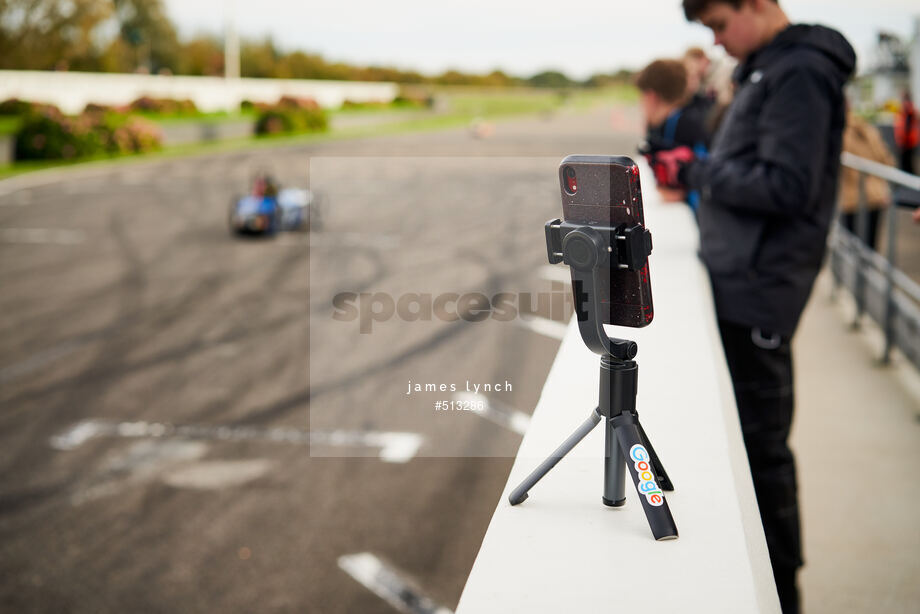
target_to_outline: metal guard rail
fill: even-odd
[[[850,233],[838,220],[831,241],[831,268],[836,288],[843,284],[852,292],[856,303],[856,313],[853,324],[854,328],[858,326],[863,314],[868,313],[882,328],[884,335],[884,347],[880,361],[883,365],[889,363],[892,348],[896,347],[920,370],[920,286],[896,267],[896,249],[897,216],[892,205],[887,220],[887,247],[885,258],[867,246],[859,237],[865,236],[868,228],[868,210],[866,204],[865,176],[870,174],[894,184],[920,191],[920,177],[901,170],[844,152],[841,157],[841,164],[859,172],[859,188],[857,226],[857,234]]]

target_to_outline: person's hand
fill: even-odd
[[[693,152],[689,147],[682,146],[667,150],[662,150],[647,154],[648,161],[654,173],[658,186],[683,191],[685,187],[681,182],[679,176],[681,169],[696,158]]]
[[[918,209],[915,209],[912,215],[912,221],[915,223],[920,224],[920,208],[916,208]]]
[[[658,192],[663,202],[669,203],[680,202],[684,202],[686,199],[686,192],[682,189],[663,187],[658,187]]]

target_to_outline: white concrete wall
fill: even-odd
[[[264,79],[236,79],[226,80],[220,77],[169,76],[124,74],[34,71],[0,71],[0,100],[15,98],[54,104],[66,113],[78,113],[90,102],[111,105],[123,105],[145,95],[160,98],[191,99],[201,111],[235,110],[243,100],[274,103],[283,95],[314,98],[322,107],[339,107],[346,98],[355,101],[391,101],[399,93],[397,84],[341,81]]]
[[[600,424],[534,488],[525,502],[512,508],[507,495],[588,416],[598,400],[599,358],[583,345],[574,318],[554,363],[462,595],[456,614],[480,614],[581,612],[749,614],[779,614],[779,604],[743,444],[732,389],[717,330],[708,279],[696,255],[698,230],[686,205],[660,203],[649,166],[640,161],[646,220],[655,240],[650,265],[655,307],[655,322],[643,329],[615,328],[609,332],[638,341],[639,374],[637,408],[643,424],[676,489],[666,496],[681,536],[676,541],[654,541],[631,480],[627,478],[626,506],[610,509],[603,505],[604,428]]]

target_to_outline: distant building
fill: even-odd
[[[869,72],[862,77],[863,81],[860,88],[861,92],[869,94],[868,101],[863,96],[863,103],[868,102],[872,107],[877,108],[883,107],[888,103],[900,100],[902,92],[910,86],[911,74],[910,52],[913,44],[904,42],[894,34],[883,32],[879,32],[876,46],[869,61]],[[913,38],[915,43],[917,38],[916,31]]]
[[[893,128],[895,112],[900,106],[902,93],[909,90],[916,106],[920,100],[920,14],[914,18],[911,40],[905,41],[891,33],[879,32],[876,45],[864,65],[868,69],[856,77],[847,87],[847,98],[853,107],[872,116],[885,141],[891,149],[895,151]]]
[[[914,17],[913,31],[909,49],[908,61],[910,68],[910,88],[912,99],[916,102],[920,101],[920,15]]]

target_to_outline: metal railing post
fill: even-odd
[[[837,194],[835,208],[836,213],[831,226],[830,259],[831,280],[832,282],[830,294],[831,300],[836,300],[839,290],[843,283],[841,269],[842,261],[841,233],[843,213],[841,208],[842,194],[842,183],[843,173],[841,172],[838,177]]]
[[[838,214],[833,229],[832,240],[830,246],[831,251],[830,256],[831,260],[830,265],[832,283],[831,287],[830,296],[831,300],[836,300],[840,288],[842,284],[841,273],[842,248],[840,235],[842,226],[841,218],[842,214]]]
[[[894,289],[893,274],[896,264],[896,243],[898,215],[896,206],[893,201],[888,208],[887,215],[887,258],[884,272],[885,284],[885,306],[883,319],[884,341],[884,347],[880,362],[886,365],[890,363],[890,355],[892,346],[894,319],[896,315],[896,306],[894,300]]]
[[[866,193],[866,174],[886,180],[890,186],[898,186],[920,192],[920,176],[907,173],[896,168],[844,152],[841,156],[841,163],[859,173],[859,213],[856,221],[858,241],[841,229],[841,223],[836,229],[843,239],[832,243],[839,251],[832,262],[841,265],[840,283],[850,288],[857,306],[852,328],[857,328],[862,322],[861,316],[868,312],[884,333],[884,348],[878,360],[883,365],[890,362],[892,350],[897,349],[916,367],[920,368],[920,298],[920,285],[897,268],[897,255],[898,209],[895,202],[889,209],[886,225],[887,242],[886,257],[869,249],[865,243],[869,224]],[[852,257],[854,270],[851,279],[844,260]],[[876,286],[876,275],[882,282]]]
[[[868,213],[866,203],[866,173],[859,170],[858,181],[858,210],[856,222],[856,234],[860,241],[857,244],[857,250],[855,268],[854,297],[856,304],[856,313],[851,326],[854,330],[860,327],[860,321],[865,309],[865,275],[864,270],[867,264],[866,250],[868,249],[867,243],[868,227]]]

